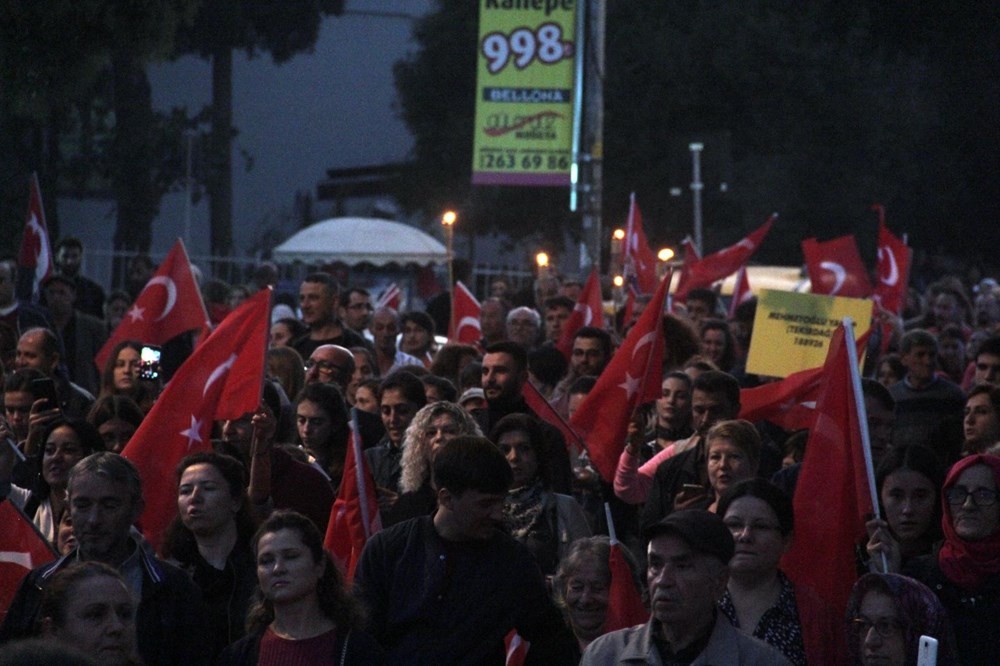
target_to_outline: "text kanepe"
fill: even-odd
[[[546,16],[550,15],[553,11],[560,10],[568,11],[573,9],[574,5],[574,0],[487,0],[485,4],[485,9],[513,10],[543,10]]]

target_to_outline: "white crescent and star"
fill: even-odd
[[[582,303],[577,303],[574,308],[575,311],[582,313],[584,317],[583,326],[589,326],[593,319],[593,312],[590,306]]]
[[[203,397],[205,397],[212,384],[220,378],[231,369],[237,358],[237,354],[233,353],[222,363],[212,370],[203,388]]]
[[[633,378],[627,370],[625,376],[625,381],[618,385],[626,391],[627,399],[631,399],[634,394],[638,391],[641,383],[641,374]],[[634,360],[636,355],[642,347],[648,344],[653,344],[656,337],[656,331],[645,334],[639,339],[634,347],[630,358]]]
[[[150,279],[143,291],[155,285],[161,285],[166,289],[167,299],[163,311],[155,321],[159,321],[165,318],[173,308],[176,302],[177,296],[177,292],[176,285],[170,277],[161,275]]]
[[[836,295],[843,286],[846,279],[846,272],[843,266],[838,263],[830,261],[824,261],[820,263],[820,268],[829,271],[834,274],[834,286],[828,293],[831,295]]]
[[[893,252],[889,246],[883,246],[878,248],[877,252],[880,263],[885,256],[889,267],[889,272],[887,277],[880,277],[880,281],[884,284],[891,286],[895,286],[897,284],[899,277],[898,265]]]
[[[481,332],[479,320],[477,317],[466,316],[461,318],[461,319],[456,327],[455,335],[460,338],[461,331],[465,327],[470,327]]]

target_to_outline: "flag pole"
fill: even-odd
[[[854,323],[851,317],[845,317],[842,321],[845,331],[845,339],[856,410],[858,419],[867,478],[875,518],[879,519],[880,515],[870,440],[865,403],[862,391],[861,382],[854,331]],[[888,573],[888,563],[886,555],[882,551],[881,556],[883,572]]]
[[[357,407],[352,406],[350,411],[351,417],[351,445],[353,449],[355,464],[355,475],[359,498],[359,506],[366,541],[371,538],[370,525],[370,519],[367,502],[363,500],[366,496],[363,453],[360,439]]]
[[[611,510],[609,503],[605,502],[604,506],[610,541],[610,545],[614,545],[618,543]]]

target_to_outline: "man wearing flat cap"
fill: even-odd
[[[647,582],[652,613],[648,623],[606,634],[591,643],[583,655],[581,665],[640,664],[667,666],[678,664],[705,665],[785,665],[790,663],[778,650],[739,631],[716,608],[716,602],[725,591],[728,579],[728,563],[734,552],[734,540],[720,517],[706,510],[678,510],[647,529],[645,537],[649,540]]]

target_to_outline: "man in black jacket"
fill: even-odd
[[[90,454],[70,470],[67,493],[78,547],[64,557],[35,569],[22,581],[0,631],[0,643],[30,635],[34,632],[44,591],[55,573],[79,561],[99,561],[115,568],[121,573],[138,605],[136,625],[139,652],[145,664],[208,664],[211,660],[208,638],[205,634],[205,612],[200,591],[183,571],[156,558],[147,544],[131,528],[144,508],[140,475],[132,463],[118,455],[108,452]]]

